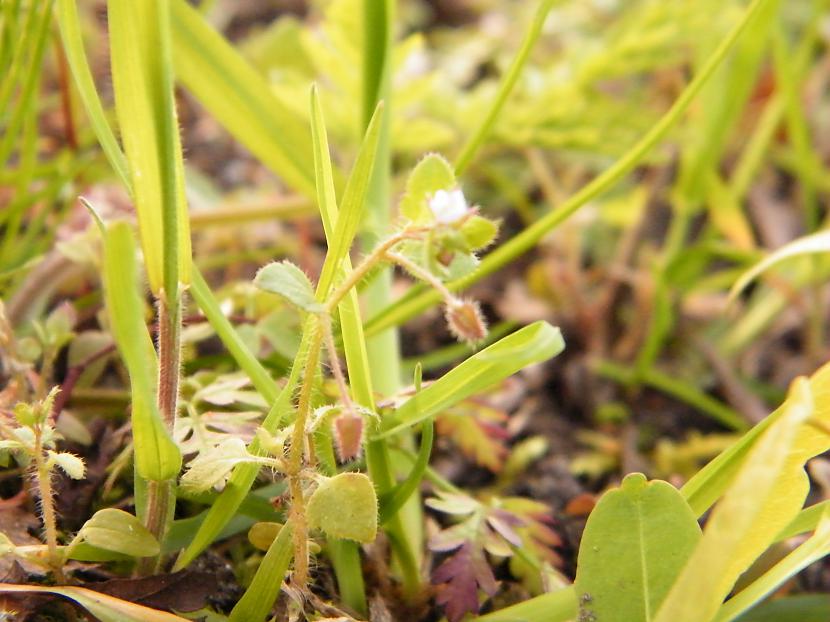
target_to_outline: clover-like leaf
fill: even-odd
[[[307,509],[310,525],[314,528],[318,528],[330,537],[368,543],[374,540],[377,532],[378,514],[377,496],[371,480],[363,473],[342,473],[321,483],[309,500]]]
[[[124,511],[113,507],[97,511],[82,527],[77,538],[99,548],[136,557],[151,557],[159,554],[160,548],[158,541],[135,516]]]
[[[400,204],[400,211],[403,216],[412,222],[422,224],[435,221],[435,216],[429,207],[428,201],[438,192],[443,191],[448,193],[456,187],[456,179],[452,166],[444,157],[438,154],[432,153],[424,157],[415,167],[407,180],[405,193]],[[448,204],[452,204],[451,197],[447,196]]]
[[[259,288],[282,297],[295,306],[308,312],[317,313],[323,311],[323,306],[316,300],[312,283],[306,274],[297,266],[288,260],[269,264],[259,270],[254,280],[254,284]]]

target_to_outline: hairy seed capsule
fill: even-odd
[[[487,326],[477,302],[472,300],[457,300],[447,304],[445,308],[445,316],[450,330],[458,340],[474,344],[484,339],[487,334]]]

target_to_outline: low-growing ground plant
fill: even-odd
[[[766,600],[830,551],[828,499],[805,507],[812,488],[807,463],[830,449],[830,391],[822,283],[827,243],[819,197],[828,189],[798,99],[827,7],[819,0],[796,9],[774,1],[634,2],[624,8],[545,0],[508,10],[527,22],[505,49],[496,42],[512,25],[481,21],[491,38],[466,32],[474,46],[430,67],[423,34],[399,35],[431,3],[349,0],[323,2],[317,27],[287,16],[235,47],[212,26],[224,3],[177,0],[106,0],[106,52],[112,94],[90,57],[97,31],[83,0],[9,1],[1,6],[0,160],[11,163],[0,251],[0,281],[9,293],[0,304],[0,457],[35,502],[42,542],[0,520],[0,550],[11,564],[0,591],[30,620],[42,601],[53,617],[113,620],[355,620],[426,619],[551,622],[688,622],[827,619],[830,607],[805,595]],[[610,382],[594,395],[589,383],[575,402],[593,404],[596,429],[582,436],[591,447],[569,464],[598,494],[573,495],[561,515],[588,517],[580,538],[572,539],[524,475],[557,445],[552,433],[513,438],[534,403],[529,385],[548,400],[586,370]],[[194,114],[208,114],[280,181],[276,208],[234,204],[184,158]],[[806,235],[764,258],[741,205],[780,124],[792,143],[777,156],[803,190]],[[785,394],[767,390],[773,413],[723,357],[738,357],[781,313],[793,288],[810,288],[802,346],[809,362]],[[705,442],[678,438],[659,445],[651,467],[633,458],[645,443],[623,398],[643,407],[648,387],[708,417]],[[47,161],[38,145],[38,85],[51,30],[68,151]],[[296,245],[283,229],[265,230],[266,252],[246,254],[246,241],[199,234],[205,228],[299,216]],[[775,91],[734,167],[728,140],[764,81],[763,71],[774,72]],[[539,367],[566,351],[552,316],[573,326],[588,365],[538,380]],[[427,313],[423,331],[452,337],[415,357],[403,357],[399,325]],[[93,484],[84,515],[61,523],[61,473]],[[744,295],[747,285],[780,262],[812,254],[787,275],[794,287]],[[648,195],[663,193],[670,204],[660,246],[648,236]],[[694,344],[673,375],[657,368],[675,340]],[[473,285],[501,270],[511,282],[500,301]],[[562,47],[553,63],[533,58],[541,38],[554,31]],[[233,264],[257,265],[256,273],[222,282],[210,270]],[[120,422],[102,429],[78,412],[98,406]],[[441,467],[436,456],[463,454],[470,476]],[[682,146],[671,167],[658,147],[670,139]],[[646,71],[668,84],[652,91],[637,85]],[[578,230],[568,218],[593,210],[601,215]],[[672,70],[686,63],[693,77],[680,87]],[[320,245],[309,243],[311,214],[321,229]],[[715,369],[728,404],[711,387],[709,367]],[[669,101],[658,111],[643,102],[658,95]],[[722,308],[694,315],[715,296]],[[569,154],[552,166],[545,149]],[[643,179],[618,188],[640,166]],[[602,289],[592,269],[612,283]],[[794,48],[787,37],[805,32]],[[607,29],[604,10],[617,16]]]

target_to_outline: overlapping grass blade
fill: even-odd
[[[95,86],[84,48],[77,8],[75,0],[58,0],[57,18],[64,50],[77,88],[95,134],[109,162],[125,187],[132,193],[129,169],[126,159],[108,122]]]
[[[310,197],[314,196],[313,161],[308,139],[306,122],[283,105],[273,94],[267,81],[218,33],[207,23],[202,15],[184,0],[173,0],[171,4],[173,56],[178,78],[233,136],[252,152],[259,160],[284,179],[290,186]]]
[[[112,333],[130,376],[132,400],[132,423],[136,468],[139,475],[147,480],[164,481],[177,477],[181,466],[181,453],[165,428],[156,405],[156,377],[158,364],[153,346],[141,312],[143,305],[138,288],[138,279],[135,261],[136,251],[132,233],[128,223],[117,222],[110,225],[105,234],[104,247],[104,282],[106,302]]]
[[[170,304],[178,300],[179,283],[189,284],[191,260],[189,225],[184,189],[184,173],[174,100],[169,35],[169,4],[161,0],[109,0],[108,5],[108,20],[110,31],[112,73],[119,129],[127,158],[150,287],[158,295],[163,289]]]

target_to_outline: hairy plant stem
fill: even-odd
[[[339,304],[348,293],[380,263],[386,259],[386,253],[403,240],[417,238],[420,230],[412,229],[406,229],[393,235],[378,245],[348,274],[346,278],[329,297],[325,304],[326,313],[332,314]]]
[[[157,403],[160,415],[169,433],[172,434],[176,418],[179,384],[181,337],[181,299],[178,294],[172,304],[167,301],[166,293],[162,290],[158,300],[158,335],[159,371],[157,393]],[[175,510],[175,481],[146,481],[146,507],[144,521],[147,528],[162,545],[171,524]],[[150,574],[158,570],[161,560],[160,554],[157,558],[142,558],[137,571],[142,575]]]
[[[312,324],[311,328],[314,332],[306,360],[303,379],[298,400],[297,411],[293,429],[286,471],[291,502],[290,519],[293,530],[294,562],[293,584],[300,588],[304,587],[308,577],[308,526],[302,482],[302,474],[306,442],[306,424],[310,411],[312,391],[320,358],[324,334],[320,323],[325,320],[318,319],[316,325]]]
[[[53,492],[51,482],[51,473],[46,460],[42,441],[43,425],[39,424],[34,429],[35,444],[34,449],[35,472],[40,500],[40,507],[43,525],[47,543],[49,558],[49,564],[54,573],[56,582],[64,584],[65,580],[62,569],[63,560],[58,551],[56,519],[56,514],[53,503]]]

